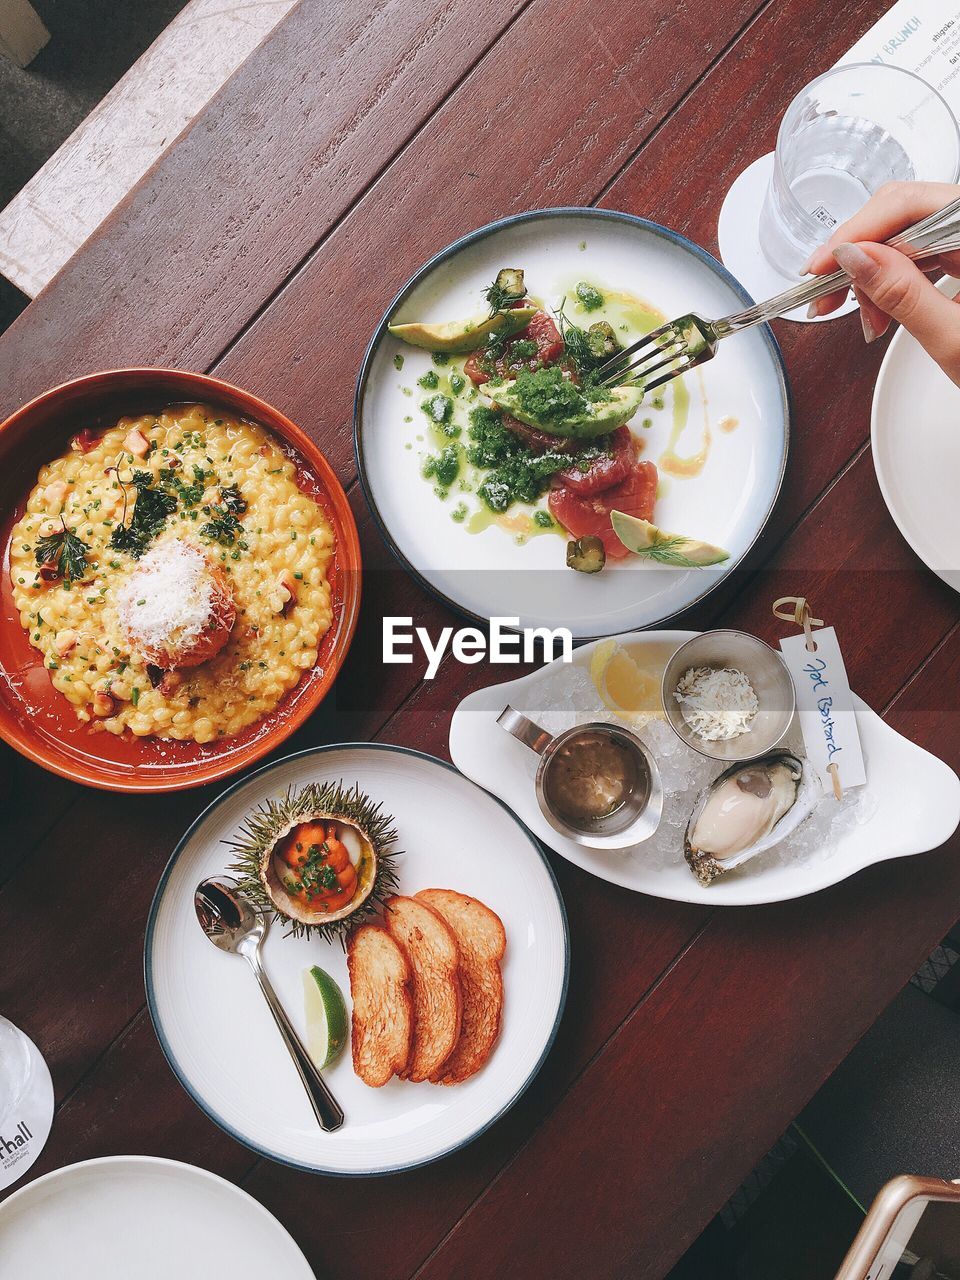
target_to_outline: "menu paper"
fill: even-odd
[[[806,648],[806,636],[802,633],[781,639],[780,646],[796,687],[797,709],[807,755],[829,794],[833,787],[832,764],[837,766],[840,784],[844,791],[866,783],[866,773],[850,688],[835,629],[830,627],[811,631],[816,650]]]
[[[960,4],[955,0],[899,0],[844,56],[837,65],[868,62],[884,64],[902,68],[917,74],[938,90],[956,116],[960,119]]]

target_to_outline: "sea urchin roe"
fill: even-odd
[[[706,741],[726,741],[738,737],[748,729],[759,707],[757,695],[743,672],[737,669],[700,667],[687,669],[678,683],[674,695],[680,706],[684,720],[693,732]]]
[[[321,914],[338,911],[352,900],[358,885],[357,872],[344,843],[338,836],[336,822],[311,821],[296,825],[279,844],[275,854],[278,875],[284,888],[307,909]]]

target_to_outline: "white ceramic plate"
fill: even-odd
[[[660,526],[724,546],[732,555],[721,569],[667,570],[632,558],[591,577],[565,569],[563,538],[539,536],[518,547],[511,533],[495,525],[476,535],[451,520],[449,506],[437,500],[420,474],[423,430],[416,379],[430,367],[430,356],[391,338],[386,327],[388,319],[448,319],[476,313],[482,289],[505,264],[524,267],[530,292],[555,306],[580,278],[639,296],[671,317],[694,311],[713,319],[740,309],[752,301],[722,265],[687,239],[632,215],[591,209],[555,209],[509,218],[469,234],[434,257],[403,287],[374,333],[360,373],[355,418],[357,462],[368,502],[387,542],[404,566],[447,603],[475,618],[517,617],[522,625],[568,626],[578,639],[654,625],[701,599],[738,563],[764,527],[779,492],[787,456],[789,400],[780,352],[768,327],[747,331],[722,346],[717,358],[687,379],[691,397],[690,416],[677,450],[686,457],[702,446],[705,415],[713,438],[705,468],[693,479],[665,478],[655,515]],[[668,387],[666,412],[653,411],[654,427],[642,432],[645,457],[656,461],[668,443],[672,391]],[[718,429],[724,417],[740,424],[731,432]],[[393,366],[396,355],[404,356],[401,373]]]
[[[232,1280],[313,1280],[314,1273],[290,1235],[262,1205],[230,1182],[192,1165],[146,1156],[119,1156],[91,1160],[59,1169],[25,1186],[0,1205],[0,1257],[4,1276],[35,1280],[164,1280],[227,1276]]]
[[[775,849],[704,888],[690,872],[679,848],[675,865],[651,865],[642,845],[618,854],[589,850],[557,834],[545,821],[536,802],[533,783],[538,758],[498,726],[495,719],[505,705],[563,707],[570,724],[587,719],[615,721],[597,694],[595,707],[581,707],[577,715],[569,700],[554,702],[551,694],[537,702],[537,686],[556,679],[557,661],[518,680],[479,690],[467,697],[455,711],[450,730],[450,755],[461,771],[505,801],[542,840],[568,860],[599,877],[633,890],[672,900],[719,905],[761,904],[804,896],[838,882],[873,863],[936,848],[949,838],[960,821],[960,780],[946,764],[895,732],[860,699],[854,698],[873,809],[868,819],[845,831],[833,851],[806,864],[779,858]],[[617,639],[641,658],[644,645],[674,648],[697,632],[664,631],[622,636]],[[588,671],[596,643],[575,650],[574,666]]]
[[[904,537],[923,562],[951,586],[960,592],[960,504],[957,485],[960,474],[960,390],[907,331],[896,332],[883,361],[874,393],[871,429],[873,457],[880,488],[891,514]],[[938,286],[950,296],[955,296],[960,286],[954,279]]]
[[[160,1042],[175,1074],[200,1107],[230,1134],[265,1156],[310,1171],[349,1175],[385,1173],[424,1164],[461,1147],[493,1123],[522,1093],[538,1070],[554,1038],[565,999],[569,949],[565,914],[553,875],[538,844],[506,808],[440,760],[399,747],[365,744],[316,748],[283,759],[239,782],[210,806],[183,838],[160,882],[146,929],[145,968],[148,1002]],[[321,1131],[251,973],[242,959],[219,952],[199,930],[192,899],[197,882],[228,867],[231,855],[222,842],[234,836],[247,813],[266,798],[315,780],[343,780],[379,800],[396,821],[404,854],[397,860],[400,892],[410,894],[427,887],[450,887],[480,898],[502,918],[508,939],[503,969],[505,997],[501,1037],[489,1061],[475,1077],[455,1087],[392,1080],[380,1090],[367,1087],[353,1073],[349,1048],[324,1074],[347,1116],[343,1128],[331,1135]],[[286,937],[281,925],[273,925],[263,948],[265,967],[294,1025],[304,1032],[302,971],[316,963],[336,979],[350,1005],[345,956],[339,943]]]

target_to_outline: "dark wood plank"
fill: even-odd
[[[204,369],[215,358],[366,188],[523,6],[525,0],[366,0],[303,0],[250,58],[109,220],[0,339],[0,418],[34,395],[79,373],[140,363]]]
[[[937,853],[877,868],[812,899],[784,906],[716,913],[698,942],[676,965],[452,1234],[421,1273],[425,1280],[456,1275],[468,1280],[513,1267],[516,1274],[661,1277],[736,1187],[744,1170],[752,1166],[866,1029],[953,921],[960,884],[960,840]],[[896,929],[891,929],[891,900],[897,902]],[[590,1171],[587,1191],[575,1170]]]
[[[163,867],[181,833],[214,792],[204,788],[204,794],[185,793],[165,797],[105,796],[88,790],[58,820],[0,890],[0,937],[17,942],[4,948],[4,962],[0,969],[0,1002],[6,1015],[35,1040],[48,1060],[58,1098],[69,1092],[143,1007],[142,953],[144,924],[153,892]]]
[[[373,326],[405,279],[428,257],[467,230],[509,213],[555,205],[591,204],[759,6],[756,0],[740,0],[720,6],[701,0],[684,0],[667,11],[654,0],[611,9],[585,0],[534,0],[503,38],[477,66],[261,316],[216,365],[217,375],[243,384],[277,404],[318,440],[343,478],[354,475],[351,438],[353,379]],[[519,95],[505,90],[508,85],[529,86],[531,97],[560,107],[537,111],[533,128]],[[572,57],[569,41],[555,38],[559,29],[589,33],[590,58]]]

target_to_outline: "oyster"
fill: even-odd
[[[289,923],[293,933],[339,933],[374,912],[381,901],[396,889],[396,877],[391,864],[396,833],[391,818],[356,788],[345,788],[342,783],[322,783],[289,790],[283,797],[265,802],[245,820],[238,839],[232,842],[237,857],[231,869],[239,875],[241,889],[264,910]]]
[[[777,844],[791,834],[813,810],[820,797],[819,781],[802,760],[789,752],[775,752],[755,760],[737,764],[719,775],[700,795],[690,818],[684,840],[684,855],[694,874],[704,885]]]

